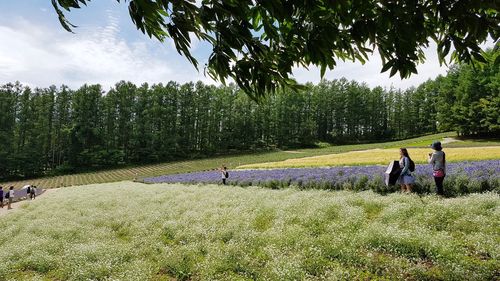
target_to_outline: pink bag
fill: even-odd
[[[441,169],[437,170],[434,170],[433,172],[433,176],[436,177],[444,177],[445,175],[444,171]]]

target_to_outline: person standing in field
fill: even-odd
[[[399,182],[401,187],[401,192],[405,192],[410,193],[415,182],[415,178],[414,177],[411,173],[415,170],[415,165],[413,161],[411,159],[406,148],[401,148],[400,151],[400,160],[399,162],[401,170],[401,173],[399,178]]]
[[[221,170],[220,170],[221,172],[222,184],[225,185],[228,183],[226,182],[228,177],[229,177],[229,174],[227,170],[227,167],[223,166]]]
[[[442,150],[441,142],[437,141],[433,143],[432,142],[431,147],[434,151],[433,153],[429,153],[428,162],[432,165],[433,169],[433,175],[436,186],[436,193],[439,195],[444,195],[444,189],[443,184],[446,173],[446,163],[445,154]]]
[[[8,193],[7,192],[8,198],[8,209],[12,209],[11,205],[14,197],[14,186],[10,186]]]
[[[36,198],[36,189],[37,187],[33,185],[32,184],[30,191],[30,199],[33,200]]]
[[[4,209],[3,208],[3,206],[4,194],[3,188],[1,185],[0,187],[0,208]]]

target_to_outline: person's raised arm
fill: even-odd
[[[430,153],[428,159],[428,163],[433,164],[435,163],[436,159],[436,154],[434,153]]]

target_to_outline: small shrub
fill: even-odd
[[[364,175],[363,175],[359,177],[355,180],[354,186],[354,190],[357,191],[367,190],[369,188],[368,184],[369,180],[368,176]]]
[[[191,276],[195,273],[197,264],[202,261],[203,257],[193,249],[191,249],[188,247],[182,247],[182,251],[176,251],[176,254],[170,254],[164,261],[164,266],[166,269],[166,271],[179,280],[190,280]]]
[[[253,226],[256,230],[260,231],[264,231],[270,228],[271,227],[276,216],[275,212],[271,209],[262,209],[256,216],[253,222]]]

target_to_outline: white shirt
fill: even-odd
[[[444,173],[445,171],[446,166],[445,163],[445,155],[443,151],[435,151],[429,159],[428,161],[432,166],[433,164],[433,170],[443,170]]]

